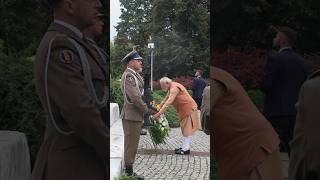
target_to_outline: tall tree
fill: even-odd
[[[148,42],[151,41],[155,43],[155,55],[154,68],[155,79],[167,74],[171,76],[186,75],[190,75],[194,73],[192,68],[205,68],[209,58],[209,7],[208,0],[153,0],[145,1],[139,0],[135,1],[129,0],[120,0],[122,8],[121,22],[116,27],[118,34],[114,44],[115,55],[120,53],[122,58],[127,52],[128,47],[135,45],[139,45],[139,51],[145,59],[145,73],[149,74],[150,50],[147,49]],[[114,61],[121,60],[110,58]],[[152,39],[149,39],[150,35]],[[116,62],[111,63],[116,64]]]
[[[0,33],[0,38],[5,42],[4,44],[5,48],[4,51],[6,54],[15,56],[22,55],[30,56],[34,54],[41,38],[43,34],[46,30],[51,18],[45,9],[41,8],[41,5],[37,1],[31,0],[25,0],[21,1],[17,0],[0,0],[0,16],[1,14],[0,23],[1,30]]]
[[[149,25],[151,20],[151,16],[150,16],[152,8],[152,0],[144,1],[146,0],[120,0],[120,3],[122,7],[121,10],[121,14],[120,18],[121,20],[116,27],[118,33],[117,37],[121,38],[125,37],[129,39],[131,43],[135,45],[139,45],[141,48],[145,48],[147,45],[148,40],[150,33],[150,27]]]
[[[298,36],[297,49],[301,52],[316,52],[320,50],[318,43],[320,40],[320,13],[318,9],[320,8],[320,2],[315,0],[293,0],[289,1],[283,0],[258,0],[260,1],[246,0],[240,1],[230,0],[226,2],[222,2],[222,0],[216,0],[213,9],[215,12],[212,17],[213,21],[212,42],[215,48],[220,48],[224,49],[233,46],[247,48],[245,47],[271,48],[271,42],[268,29],[272,26],[288,26],[294,29],[298,32]]]
[[[155,0],[153,4],[154,4],[152,25],[153,29],[153,34],[157,48],[156,51],[156,70],[159,76],[166,74],[170,76],[187,75],[193,74],[193,69],[198,68],[209,69],[205,68],[210,55],[209,51],[210,47],[209,36],[209,6],[208,1],[202,0],[177,0],[173,1],[167,0]]]
[[[111,71],[112,76],[116,76],[122,68],[121,59],[128,53],[132,50],[134,46],[137,46],[137,49],[142,57],[146,57],[144,58],[144,62],[147,66],[148,62],[148,58],[145,54],[147,47],[149,37],[151,33],[150,28],[151,17],[152,5],[152,0],[145,1],[143,0],[120,0],[121,10],[121,14],[120,18],[121,20],[116,27],[115,27],[117,31],[117,35],[111,48]]]

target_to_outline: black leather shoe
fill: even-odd
[[[133,168],[132,165],[125,165],[125,172],[127,175],[132,177],[132,180],[144,180],[144,177],[136,174],[136,173],[133,172]]]
[[[125,172],[128,176],[132,176],[133,174],[133,169],[132,165],[125,165]]]
[[[147,135],[147,132],[143,130],[141,130],[140,135]]]
[[[175,153],[176,152],[182,149],[181,147],[177,149],[175,149]]]
[[[184,151],[182,149],[178,149],[180,150],[175,151],[175,154],[184,155],[190,154],[190,150]]]

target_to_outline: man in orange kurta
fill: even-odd
[[[279,150],[278,146],[280,141],[275,131],[271,125],[251,101],[246,92],[241,85],[232,75],[221,69],[212,66],[210,69],[211,87],[211,103],[210,130],[212,134],[211,138],[213,146],[213,153],[218,163],[218,170],[219,180],[282,180],[282,168]]]
[[[174,82],[170,79],[166,77],[162,77],[160,81],[161,88],[167,92],[166,96],[160,105],[161,109],[154,117],[157,118],[166,111],[169,105],[173,105],[177,112],[179,116],[180,124],[183,136],[183,145],[179,148],[175,150],[175,154],[190,154],[190,146],[191,136],[201,127],[200,122],[199,115],[197,109],[197,105],[184,86],[176,82]]]

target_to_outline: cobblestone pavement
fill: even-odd
[[[139,174],[144,176],[146,180],[163,180],[209,180],[210,168],[210,137],[201,131],[196,132],[191,141],[191,155],[175,155],[173,151],[174,149],[179,147],[182,143],[182,137],[181,133],[180,128],[172,128],[168,139],[167,144],[160,145],[155,149],[150,138],[149,133],[145,136],[140,136],[140,140],[137,154],[134,166],[134,170]],[[287,180],[288,174],[288,163],[289,165],[288,155],[285,153],[281,153],[281,157],[283,165],[284,180]]]
[[[210,137],[201,131],[197,131],[192,138],[191,143],[191,155],[174,155],[174,149],[180,147],[182,143],[182,136],[180,128],[172,128],[168,139],[167,144],[159,145],[156,150],[150,138],[149,133],[145,136],[140,136],[140,140],[138,150],[134,167],[135,172],[139,174],[144,176],[146,180],[158,179],[173,180],[208,180],[210,171]]]
[[[281,153],[281,158],[283,166],[283,170],[284,180],[287,180],[288,178],[288,170],[289,162],[289,158],[287,153]]]

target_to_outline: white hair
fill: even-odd
[[[161,83],[159,84],[166,83],[171,83],[172,81],[170,78],[166,77],[162,77],[159,82]]]

